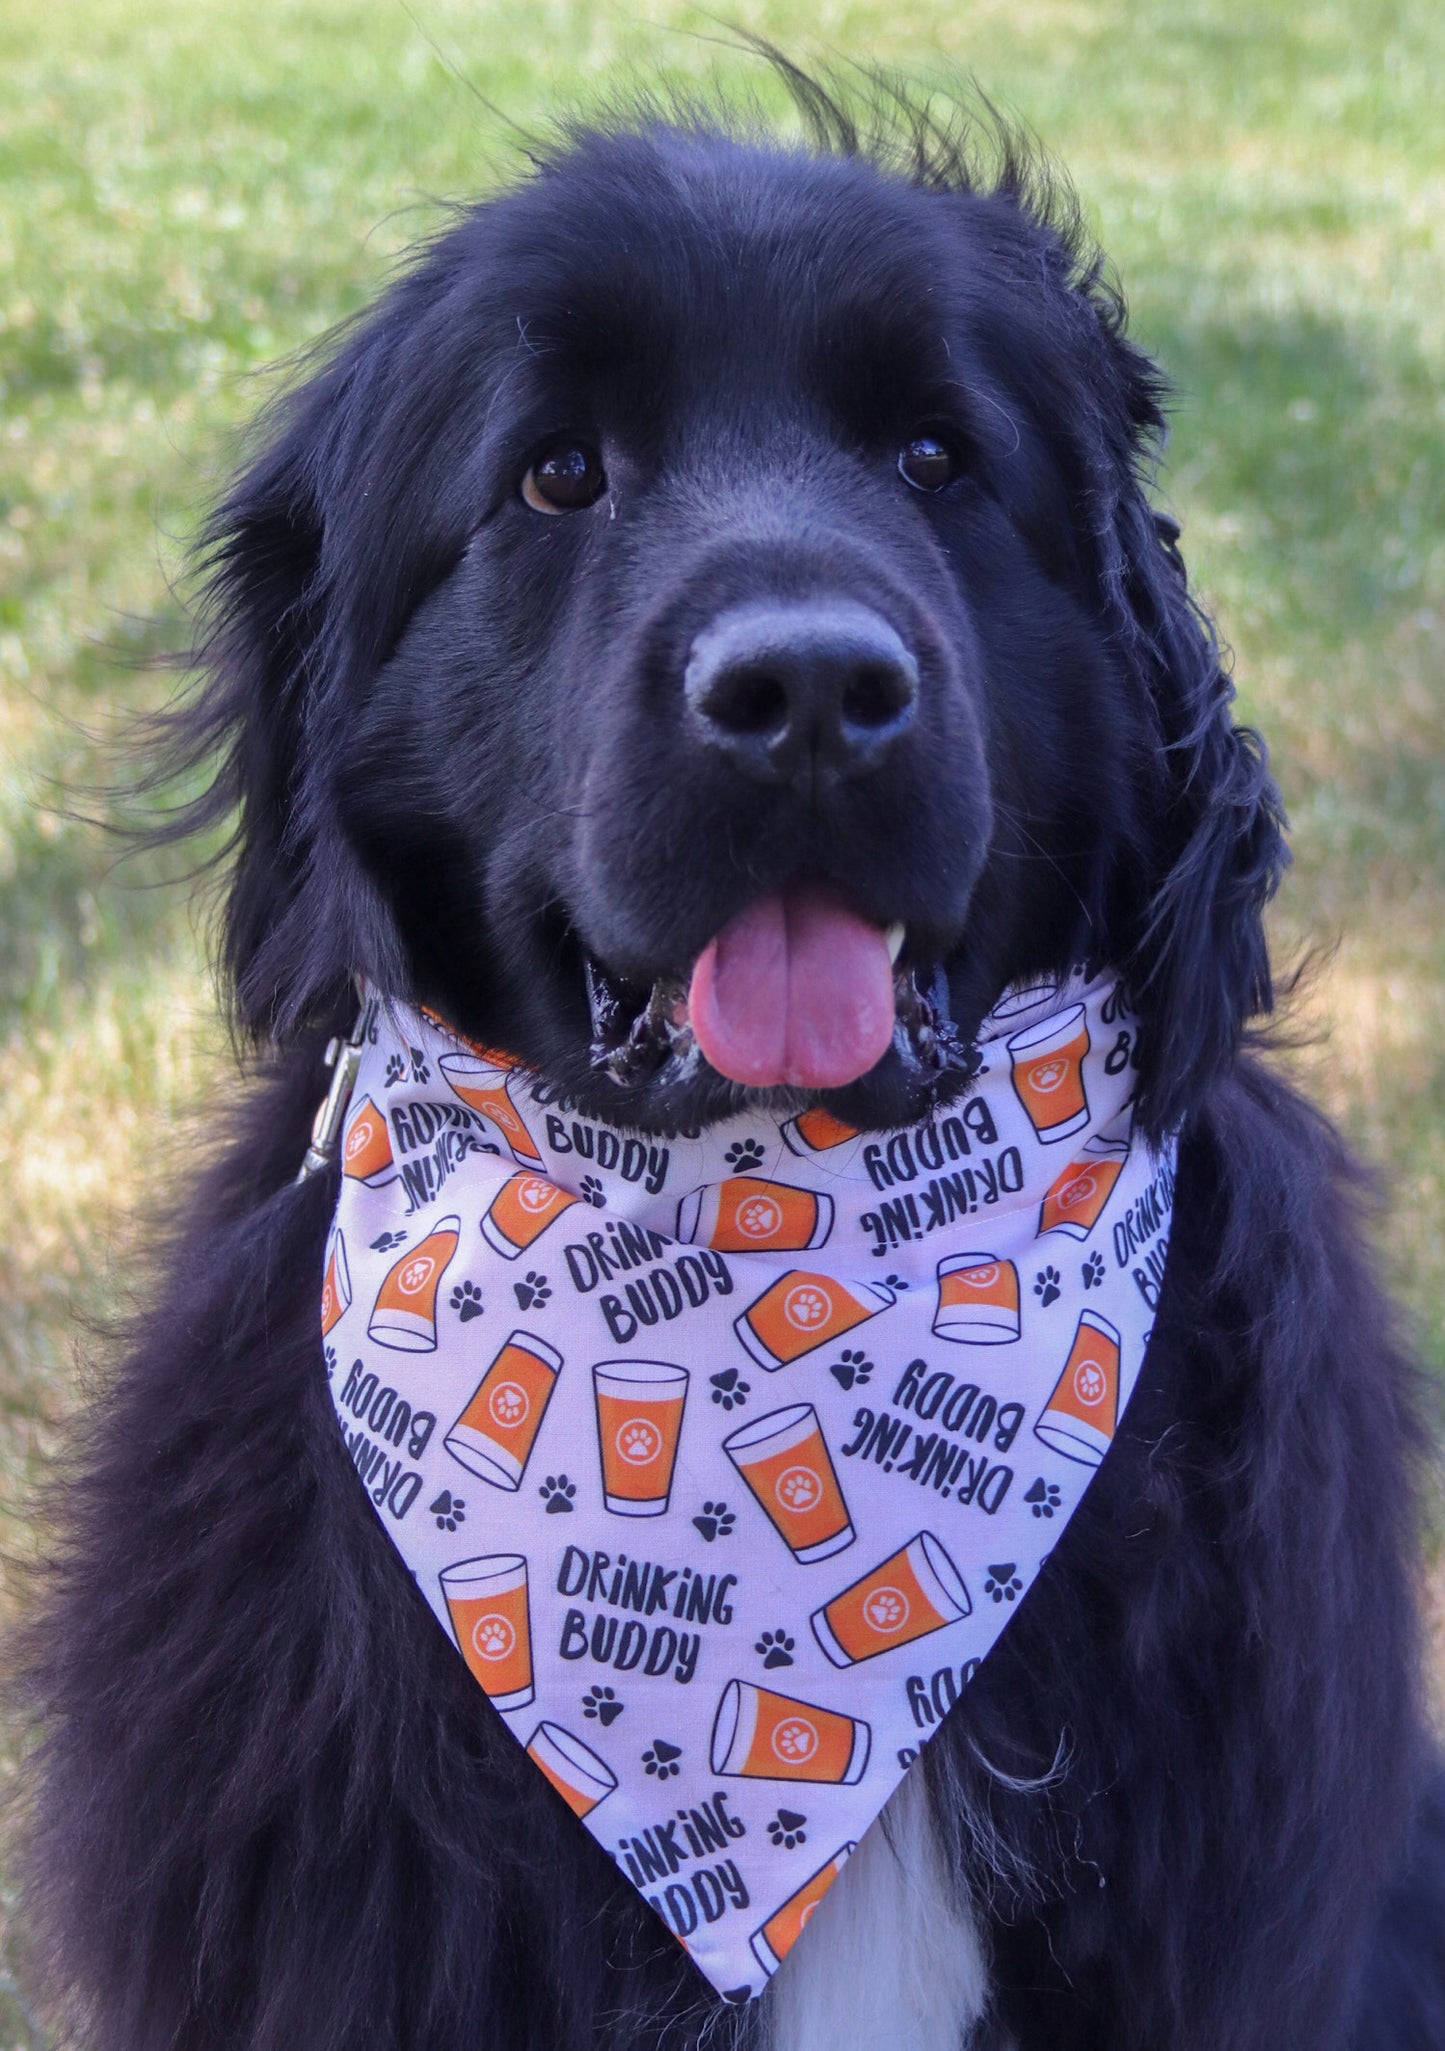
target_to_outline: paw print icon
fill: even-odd
[[[987,1577],[984,1584],[985,1592],[996,1604],[1004,1601],[1013,1602],[1022,1588],[1022,1581],[1017,1575],[1015,1562],[990,1566],[987,1570]]]
[[[741,1377],[737,1368],[728,1368],[710,1377],[713,1403],[719,1405],[726,1411],[743,1406],[752,1386]]]
[[[1082,1279],[1086,1289],[1091,1289],[1102,1284],[1105,1274],[1105,1264],[1101,1254],[1095,1250],[1082,1265],[1081,1270]]]
[[[451,1306],[458,1314],[461,1322],[467,1322],[481,1315],[484,1309],[479,1288],[471,1281],[462,1281],[452,1291],[449,1300]]]
[[[792,1665],[796,1642],[792,1636],[781,1629],[762,1633],[754,1648],[762,1658],[765,1670]]]
[[[659,1739],[654,1739],[653,1743],[642,1755],[642,1761],[646,1775],[654,1776],[663,1781],[680,1774],[681,1747]]]
[[[1056,1267],[1049,1265],[1039,1271],[1036,1275],[1033,1287],[1034,1294],[1039,1297],[1042,1305],[1046,1307],[1060,1296],[1060,1274]]]
[[[582,1698],[583,1713],[586,1718],[599,1721],[604,1728],[608,1727],[622,1714],[625,1705],[617,1698],[613,1687],[599,1684],[592,1687]]]
[[[856,1385],[861,1387],[867,1385],[873,1373],[873,1364],[860,1349],[843,1349],[839,1360],[830,1366],[829,1372],[845,1391]]]
[[[756,1139],[746,1138],[733,1143],[726,1149],[724,1158],[738,1175],[747,1174],[761,1165],[764,1159],[764,1148]]]
[[[805,1826],[808,1820],[805,1814],[780,1807],[775,1817],[769,1820],[767,1827],[769,1837],[773,1845],[778,1848],[791,1849],[806,1842]]]
[[[724,1501],[705,1501],[701,1512],[691,1520],[706,1542],[710,1543],[719,1537],[724,1537],[731,1533],[736,1523],[736,1516]]]
[[[455,1495],[445,1488],[429,1507],[429,1513],[433,1515],[438,1529],[454,1532],[465,1519],[465,1499]]]
[[[599,1179],[591,1174],[582,1176],[578,1194],[590,1205],[597,1208],[605,1207],[606,1199],[604,1188]]]
[[[576,1488],[564,1472],[554,1476],[548,1475],[540,1485],[538,1492],[549,1514],[569,1513],[573,1511]]]
[[[421,1050],[408,1047],[412,1079],[419,1084],[424,1084],[430,1081],[430,1069]]]
[[[516,1298],[521,1309],[525,1310],[545,1305],[553,1293],[546,1276],[536,1271],[529,1271],[524,1278],[513,1285]]]
[[[1039,1477],[1032,1484],[1023,1498],[1030,1506],[1032,1514],[1035,1518],[1053,1519],[1061,1505],[1061,1492],[1058,1486]]]
[[[384,1073],[385,1084],[392,1086],[403,1079],[407,1071],[407,1064],[399,1053],[393,1053],[388,1059]]]

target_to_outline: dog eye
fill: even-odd
[[[938,492],[955,479],[962,467],[955,449],[935,434],[922,433],[916,436],[901,451],[898,461],[899,474],[915,489],[925,492]]]
[[[598,453],[582,444],[559,443],[544,450],[523,476],[520,491],[524,502],[538,512],[552,514],[583,510],[594,503],[606,487],[606,478]]]

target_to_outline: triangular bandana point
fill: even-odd
[[[361,1061],[344,1130],[341,1189],[324,1263],[321,1319],[331,1393],[348,1449],[379,1518],[468,1667],[531,1760],[730,2002],[760,1994],[906,1770],[1002,1632],[1104,1457],[1139,1374],[1167,1249],[1174,1152],[1149,1153],[1130,1132],[1137,1028],[1113,979],[1009,993],[984,1025],[984,1071],[969,1098],[898,1132],[860,1134],[819,1108],[782,1120],[748,1112],[696,1138],[644,1138],[588,1117],[506,1055],[468,1046],[423,1014],[386,1004]]]

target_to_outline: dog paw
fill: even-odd
[[[604,1728],[608,1727],[622,1714],[625,1705],[616,1697],[615,1690],[609,1686],[599,1684],[592,1687],[582,1698],[583,1713],[586,1718],[599,1721]]]
[[[781,1630],[762,1632],[753,1649],[762,1656],[764,1668],[775,1668],[792,1665],[796,1641],[792,1636]]]
[[[710,1377],[712,1392],[712,1401],[728,1411],[743,1406],[752,1386],[742,1379],[737,1368],[729,1368]]]
[[[514,1293],[521,1309],[525,1310],[545,1305],[553,1293],[546,1275],[530,1270],[523,1279],[513,1285]]]
[[[564,1472],[545,1478],[538,1491],[549,1514],[570,1513],[573,1509],[577,1489]]]
[[[859,1349],[844,1349],[838,1362],[832,1364],[828,1370],[845,1391],[855,1386],[866,1386],[873,1374],[873,1363]]]
[[[764,1159],[764,1150],[761,1144],[754,1139],[749,1138],[735,1142],[726,1149],[724,1157],[737,1174],[741,1175],[749,1173],[761,1165]]]
[[[1060,1273],[1054,1266],[1050,1265],[1037,1272],[1033,1286],[1035,1295],[1039,1297],[1042,1305],[1046,1307],[1060,1296]]]
[[[806,1815],[788,1809],[780,1808],[775,1817],[769,1820],[767,1827],[769,1838],[775,1847],[791,1849],[807,1841],[804,1826],[808,1820]]]
[[[1035,1518],[1052,1519],[1061,1505],[1061,1492],[1058,1486],[1039,1477],[1033,1483],[1025,1494],[1024,1501],[1028,1503]]]
[[[438,1529],[453,1532],[465,1521],[465,1499],[455,1495],[445,1488],[429,1507],[429,1513],[433,1515]]]
[[[989,1566],[984,1586],[986,1592],[996,1604],[1006,1600],[1011,1603],[1015,1600],[1023,1585],[1016,1572],[1015,1563]]]
[[[664,1781],[680,1774],[681,1747],[656,1738],[652,1744],[642,1755],[642,1762],[646,1774]]]
[[[710,1543],[718,1537],[724,1537],[732,1532],[737,1518],[724,1501],[710,1502],[704,1502],[702,1512],[691,1520],[706,1542]]]
[[[452,1309],[458,1313],[461,1322],[467,1322],[481,1315],[484,1308],[478,1286],[470,1281],[463,1281],[456,1286],[451,1293],[449,1300]]]

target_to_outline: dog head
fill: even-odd
[[[535,1065],[600,1115],[641,1126],[708,1121],[751,1090],[819,1097],[856,1124],[900,1123],[968,1080],[967,1042],[1001,988],[1093,959],[1121,970],[1144,1017],[1139,1111],[1156,1133],[1185,1116],[1270,995],[1261,913],[1283,859],[1278,807],[1255,736],[1235,726],[1216,649],[1142,489],[1162,426],[1161,392],[1067,200],[1004,138],[991,178],[902,96],[880,134],[862,138],[841,99],[799,80],[814,136],[808,149],[653,115],[567,135],[525,182],[459,216],[284,405],[210,529],[206,690],[181,720],[181,753],[222,759],[201,814],[239,809],[225,953],[244,1027],[279,1039],[343,1017],[356,971]]]

